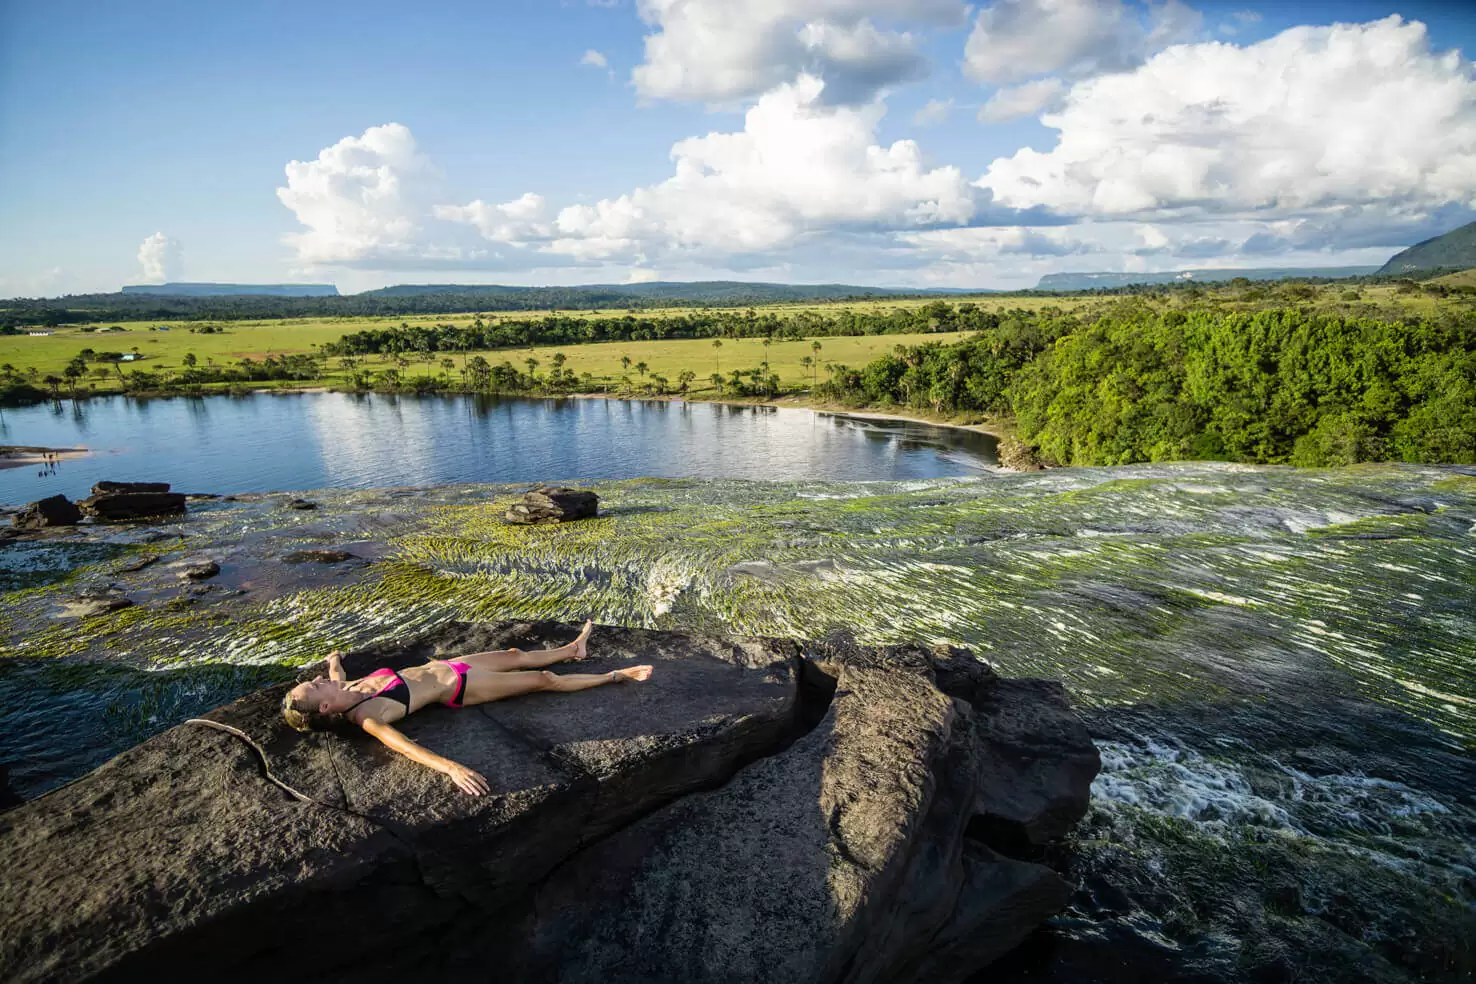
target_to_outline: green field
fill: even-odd
[[[125,332],[88,333],[65,327],[45,337],[16,336],[0,337],[0,364],[8,363],[23,371],[34,368],[40,376],[59,374],[68,361],[84,349],[122,352],[139,351],[140,360],[122,365],[123,370],[179,371],[186,353],[193,353],[201,365],[234,363],[240,359],[308,352],[349,332],[394,324],[400,321],[359,319],[330,322],[261,322],[227,323],[224,334],[190,334],[186,325],[171,325],[168,332],[148,330],[149,324],[125,324]],[[724,339],[721,349],[715,349],[710,339],[673,340],[616,342],[497,350],[455,357],[457,369],[472,355],[480,354],[492,362],[510,361],[522,371],[528,358],[539,359],[539,372],[546,372],[556,351],[565,354],[567,369],[617,381],[626,373],[621,357],[631,359],[630,378],[641,380],[634,364],[646,362],[649,374],[659,374],[674,382],[683,369],[698,374],[692,391],[712,390],[707,378],[720,367],[723,372],[757,367],[767,355],[761,339]],[[961,333],[821,337],[820,361],[859,365],[898,345],[957,341]],[[809,341],[775,340],[766,351],[770,366],[786,386],[802,385],[810,379],[800,359],[816,356]],[[329,358],[322,386],[348,381],[338,358]],[[441,372],[439,357],[431,363],[413,362],[404,374],[409,378]],[[109,377],[85,380],[100,393],[119,389],[117,375],[110,371]],[[391,359],[371,355],[360,362],[369,369],[393,368]],[[467,324],[472,316],[434,318],[435,323]],[[261,387],[302,385],[270,382],[255,384]]]
[[[80,327],[60,327],[47,336],[0,335],[0,366],[8,364],[25,374],[34,369],[37,379],[60,374],[68,362],[81,351],[139,353],[139,361],[122,364],[123,370],[176,372],[189,352],[203,365],[229,365],[246,358],[308,353],[349,333],[398,325],[471,324],[476,314],[459,314],[408,318],[355,318],[214,322],[220,334],[198,334],[189,329],[206,323],[123,322],[121,331],[84,332]],[[723,339],[723,347],[715,352],[709,339],[615,342],[498,350],[479,353],[494,364],[506,360],[523,370],[529,357],[539,359],[539,372],[546,372],[556,351],[564,353],[569,370],[617,382],[625,373],[622,356],[675,383],[679,373],[687,369],[697,375],[691,390],[713,396],[708,378],[714,371],[756,368],[766,357],[786,388],[803,385],[810,377],[800,360],[813,354],[809,341],[774,341],[766,354],[760,339]],[[1426,315],[1467,301],[1399,290],[1394,285],[1360,286],[1330,283],[1292,296],[1286,286],[1254,285],[1248,290],[1217,286],[1196,297],[1185,292],[1146,297],[1138,300],[1158,308],[1204,306],[1227,311],[1251,309],[1291,299],[1302,305],[1375,315],[1404,312]],[[859,366],[897,345],[956,341],[958,334],[833,336],[823,338],[818,360]],[[995,311],[1052,308],[1076,314],[1086,320],[1124,301],[1123,297],[984,295],[951,300]],[[803,311],[839,312],[910,308],[937,302],[937,298],[765,305],[761,310],[782,316]],[[81,387],[104,393],[119,389],[117,373],[95,361]],[[347,376],[338,359],[328,359],[322,385],[346,384]],[[409,378],[443,371],[439,362],[413,362],[404,374]],[[548,313],[531,311],[485,314],[484,321],[531,319]],[[590,318],[621,318],[630,312],[623,308],[574,312]],[[642,309],[641,316],[675,316],[703,309],[676,307],[668,309]],[[369,370],[394,367],[387,357],[369,356],[360,363]],[[286,382],[262,382],[261,387],[302,385]],[[632,368],[629,376],[639,384],[641,375]],[[822,365],[815,378],[826,376]]]

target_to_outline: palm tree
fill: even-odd
[[[811,349],[817,362],[819,361],[819,355],[823,347],[819,340],[814,340],[811,345]]]
[[[627,355],[623,355],[620,360],[624,371],[628,373],[632,363],[631,358]]]
[[[814,363],[814,359],[809,355],[801,357],[800,362],[801,366],[805,369],[808,374]],[[812,374],[812,389],[814,384]]]
[[[696,377],[696,375],[693,371],[683,369],[678,375],[678,381],[680,392],[684,394],[687,392],[690,384]]]
[[[721,395],[724,390],[724,378],[720,373],[716,372],[709,377],[709,379]]]
[[[649,366],[643,361],[636,363],[635,367],[638,373],[644,378],[649,370]]]
[[[721,373],[720,362],[720,350],[724,344],[720,338],[714,338],[711,344],[715,351],[715,368],[718,373]]]

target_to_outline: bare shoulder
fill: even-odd
[[[376,728],[389,726],[407,716],[402,706],[397,701],[375,697],[349,711],[345,716],[352,722],[372,734]]]

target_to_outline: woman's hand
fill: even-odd
[[[341,681],[347,680],[341,662],[341,651],[335,650],[328,654],[326,658],[326,664],[328,671],[330,680]]]
[[[445,774],[452,779],[456,786],[469,795],[480,796],[489,792],[490,788],[486,779],[478,773],[457,763],[450,762],[445,770]]]

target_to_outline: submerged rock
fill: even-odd
[[[0,961],[16,981],[181,977],[212,966],[240,978],[343,980],[364,976],[358,948],[291,946],[324,920],[355,940],[375,940],[374,974],[486,979],[489,967],[512,980],[960,980],[1012,946],[1065,903],[1067,887],[1050,868],[1001,856],[967,835],[981,779],[984,715],[936,687],[929,654],[917,648],[826,650],[823,664],[804,659],[793,643],[601,627],[584,661],[560,665],[559,672],[601,672],[638,661],[657,666],[651,681],[570,695],[542,694],[455,711],[432,707],[403,722],[402,730],[419,743],[484,774],[493,793],[467,798],[442,776],[390,752],[362,733],[298,735],[280,719],[280,685],[214,711],[208,718],[243,730],[254,743],[198,725],[183,724],[121,755],[89,776],[0,815]],[[572,627],[527,623],[499,626],[452,625],[409,643],[380,646],[347,657],[350,676],[460,651],[560,645]]]
[[[329,564],[343,563],[350,560],[359,559],[357,555],[345,550],[337,549],[304,549],[283,555],[281,559],[284,563],[297,564],[306,563]]]
[[[58,494],[28,504],[11,516],[11,526],[20,529],[38,529],[47,527],[76,525],[83,517],[82,511],[63,495]]]
[[[565,487],[542,486],[526,493],[522,502],[516,503],[507,510],[506,519],[509,523],[522,524],[535,524],[568,522],[597,516],[599,497],[594,492]]]

